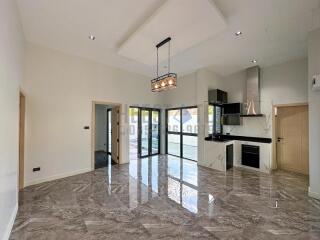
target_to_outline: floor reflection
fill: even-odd
[[[198,213],[198,167],[196,162],[172,156],[154,156],[154,157],[132,160],[129,165],[129,171],[130,177],[129,181],[130,197],[130,208],[134,208],[141,204],[146,203],[151,198],[156,195],[163,197],[164,196],[180,205],[186,209],[193,213]],[[164,176],[159,176],[159,172],[165,173]]]
[[[264,209],[265,207],[273,209],[283,206],[283,201],[298,199],[292,195],[291,188],[297,188],[297,180],[294,185],[282,177],[283,173],[278,176],[267,175],[252,171],[246,171],[239,169],[230,170],[226,172],[214,171],[205,168],[199,167],[196,162],[169,155],[159,155],[153,157],[131,160],[130,164],[126,165],[107,167],[105,173],[110,193],[119,193],[119,184],[121,185],[120,200],[132,210],[138,208],[140,205],[148,203],[158,197],[186,210],[190,213],[211,218],[224,214],[226,210],[221,204],[226,201],[232,205],[234,204],[234,199],[246,199],[246,201],[241,202],[241,206],[250,209]],[[279,190],[277,186],[281,185],[283,180],[289,187]],[[235,211],[232,207],[227,211]],[[261,202],[265,205],[261,208]],[[302,187],[306,184],[301,182]],[[273,179],[278,179],[275,183]],[[293,177],[289,175],[290,179]]]

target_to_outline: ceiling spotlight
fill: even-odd
[[[240,31],[238,31],[234,34],[237,36],[243,35],[242,34],[242,32]]]
[[[258,60],[254,59],[250,61],[253,63],[257,63],[257,61]]]
[[[89,35],[89,39],[91,40],[95,40],[96,37],[93,35]]]

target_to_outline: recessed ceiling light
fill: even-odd
[[[237,36],[243,35],[242,34],[242,32],[240,31],[238,31],[234,34]]]
[[[257,61],[258,60],[254,59],[250,61],[253,63],[257,63]]]
[[[89,39],[91,40],[95,40],[96,37],[93,35],[89,35]]]

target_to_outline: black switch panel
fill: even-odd
[[[37,168],[33,168],[33,172],[40,171],[40,167],[35,167]]]

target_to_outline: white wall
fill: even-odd
[[[308,76],[309,108],[309,170],[310,186],[309,191],[309,195],[320,199],[320,135],[320,92],[315,92],[311,90],[312,76],[320,73],[320,28],[310,34],[308,44]]]
[[[19,117],[19,86],[22,80],[23,74],[24,39],[15,3],[15,1],[9,0],[1,0],[0,3],[0,88],[0,107],[1,111],[0,124],[0,239],[8,239],[17,209],[18,167]]]
[[[299,103],[308,101],[307,84],[307,71],[308,67],[306,59],[300,59],[261,69],[261,112],[266,116],[261,118],[243,118],[243,122],[241,126],[224,126],[224,132],[230,132],[235,135],[239,135],[263,137],[272,137],[272,104],[278,104]],[[198,105],[199,120],[198,159],[200,165],[203,158],[204,146],[203,140],[207,133],[207,108],[208,90],[218,88],[228,92],[228,98],[229,102],[244,102],[245,98],[245,90],[246,72],[245,70],[226,77],[222,77],[206,69],[201,69],[195,73],[180,78],[178,84],[178,88],[172,91],[167,92],[165,97],[167,106],[179,106]]]
[[[227,90],[226,89],[227,86],[225,84],[224,78],[213,72],[209,70],[205,69],[201,69],[197,71],[197,90],[196,88],[197,96],[197,100],[198,104],[201,104],[205,102],[207,103],[208,101],[208,90],[215,89]]]
[[[198,133],[198,161],[201,165],[201,162],[203,158],[204,146],[204,141],[205,135],[207,131],[207,118],[205,117],[207,113],[208,99],[208,89],[214,89],[218,88],[223,90],[225,88],[223,78],[209,70],[205,69],[201,69],[196,72],[182,77],[178,77],[178,86],[177,88],[164,93],[161,96],[166,107],[175,107],[198,106],[198,126],[199,124]],[[165,135],[163,133],[163,140],[165,139]]]
[[[161,93],[160,94],[162,99],[162,103],[166,105],[166,107],[174,107],[191,106],[196,105],[197,101],[196,96],[196,73],[193,73],[188,75],[180,77],[178,75],[178,87],[174,89]]]
[[[204,154],[205,148],[204,139],[208,134],[208,90],[214,89],[218,89],[225,90],[224,81],[222,77],[218,75],[213,72],[206,69],[201,69],[197,71],[197,82],[196,93],[198,109],[198,163],[203,166],[204,158]]]
[[[107,107],[104,105],[96,105],[95,108],[95,128],[96,126],[95,135],[95,150],[98,151],[106,151],[107,149],[106,143],[107,137]]]
[[[26,53],[26,63],[24,85],[27,97],[26,110],[26,145],[25,168],[25,179],[27,184],[31,184],[82,172],[91,170],[92,166],[91,157],[91,130],[84,130],[83,127],[87,125],[91,126],[92,114],[92,101],[103,101],[123,104],[121,121],[122,129],[121,143],[122,148],[121,159],[122,163],[128,162],[129,139],[128,134],[128,118],[127,114],[129,105],[149,104],[151,106],[157,105],[160,95],[152,93],[150,89],[150,79],[148,78],[77,57],[31,44],[27,44]],[[33,173],[32,168],[41,166],[41,171]]]
[[[224,131],[236,135],[245,135],[261,137],[272,137],[272,105],[280,104],[303,103],[308,101],[307,81],[308,69],[307,59],[301,59],[261,69],[260,89],[261,105],[261,113],[265,114],[265,116],[261,118],[243,118],[243,122],[241,126],[224,127]],[[229,102],[245,102],[245,89],[246,71],[242,71],[225,78],[225,83],[227,87]]]

